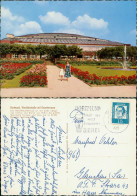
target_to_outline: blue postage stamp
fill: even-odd
[[[123,124],[129,124],[129,103],[113,102],[112,107],[112,123]]]

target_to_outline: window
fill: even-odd
[[[97,59],[97,57],[98,56],[94,55],[93,54],[92,59]]]
[[[23,54],[25,55],[21,55],[21,58],[27,58],[27,54]]]
[[[35,55],[30,55],[30,58],[34,59],[35,57]]]
[[[13,53],[12,58],[19,58],[19,55],[18,54],[14,54]]]
[[[90,59],[90,56],[84,56],[85,59]]]

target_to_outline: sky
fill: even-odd
[[[134,47],[136,44],[136,1],[1,1],[1,39],[5,38],[7,33],[15,34],[15,36],[20,35],[40,33],[69,33],[83,35],[88,36],[120,42],[133,45]]]

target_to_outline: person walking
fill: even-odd
[[[67,61],[65,69],[65,73],[64,77],[66,77],[67,78],[67,82],[69,77],[71,77],[71,66],[68,61]]]
[[[59,74],[60,79],[61,77],[61,82],[64,76],[64,72],[63,68],[61,68]]]

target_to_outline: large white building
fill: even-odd
[[[1,43],[7,43],[14,44],[12,43],[25,44],[31,44],[35,45],[42,44],[53,45],[60,44],[64,44],[68,46],[72,45],[76,45],[83,49],[83,56],[92,58],[95,56],[96,52],[97,51],[105,47],[120,46],[122,46],[126,44],[122,43],[103,39],[102,39],[86,36],[74,34],[60,33],[41,33],[39,34],[31,34],[19,36],[15,36],[12,34],[7,34],[7,37],[2,40],[1,39]],[[16,57],[14,53],[12,57]],[[126,45],[130,45],[131,44],[127,44]],[[34,54],[33,57],[34,59]]]

